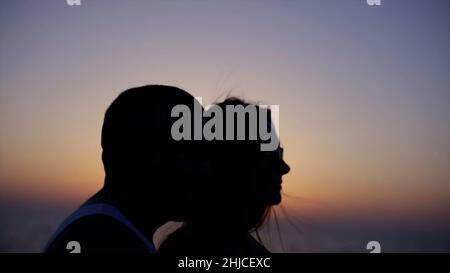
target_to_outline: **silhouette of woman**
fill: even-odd
[[[264,254],[269,253],[267,249],[253,237],[250,233],[258,230],[268,215],[271,207],[281,202],[281,190],[282,176],[288,173],[290,169],[283,159],[283,150],[280,146],[275,150],[270,152],[260,151],[261,137],[255,140],[229,140],[225,141],[215,140],[209,143],[209,154],[214,171],[213,177],[215,177],[203,191],[205,203],[201,210],[190,220],[166,238],[159,248],[160,253],[181,254],[214,254],[218,255],[243,254]],[[236,98],[229,98],[213,107],[220,107],[224,113],[227,105],[247,107],[248,103]],[[246,134],[248,136],[249,122],[258,122],[246,116]],[[267,125],[271,127],[270,111]],[[225,113],[222,118],[226,125]],[[236,123],[234,121],[236,134]]]

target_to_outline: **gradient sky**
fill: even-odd
[[[178,86],[197,96],[202,96],[204,104],[209,104],[229,93],[251,100],[280,105],[281,142],[292,171],[284,180],[284,191],[299,198],[285,198],[288,209],[311,215],[319,214],[368,216],[387,220],[448,222],[450,218],[450,76],[449,0],[383,0],[381,7],[370,7],[362,0],[336,1],[139,1],[83,0],[80,7],[68,7],[64,0],[42,1],[1,1],[0,19],[0,198],[7,200],[34,200],[46,202],[79,203],[102,186],[104,175],[101,160],[100,133],[104,111],[120,92],[130,87],[158,83]]]

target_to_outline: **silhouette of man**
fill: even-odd
[[[208,176],[208,164],[202,143],[198,141],[174,141],[171,136],[171,127],[176,118],[171,117],[171,110],[176,105],[182,104],[188,106],[193,114],[194,104],[199,104],[189,93],[175,87],[156,85],[151,85],[126,90],[117,97],[106,111],[102,131],[101,142],[103,150],[102,156],[105,172],[105,182],[103,188],[88,200],[76,211],[64,221],[48,243],[44,251],[50,253],[68,253],[75,242],[78,251],[82,253],[115,252],[155,252],[152,237],[157,228],[168,221],[187,221],[200,204],[202,197],[195,194],[200,193]]]

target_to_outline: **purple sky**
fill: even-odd
[[[449,20],[450,2],[446,0],[383,0],[380,7],[369,7],[364,0],[250,1],[150,1],[82,0],[82,6],[68,6],[64,0],[40,1],[8,0],[0,5],[0,200],[36,200],[40,202],[77,204],[101,187],[103,180],[100,143],[100,130],[105,109],[118,93],[130,87],[154,83],[174,85],[203,98],[206,105],[230,93],[250,100],[280,105],[281,140],[292,171],[283,182],[286,193],[312,200],[319,205],[306,205],[297,200],[285,200],[290,211],[319,217],[333,215],[338,211],[353,219],[396,219],[399,226],[406,223],[426,223],[439,229],[449,223],[450,213],[450,55]]]

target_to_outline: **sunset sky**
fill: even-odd
[[[450,225],[450,47],[449,26],[450,2],[445,0],[383,0],[380,7],[369,7],[364,0],[334,1],[152,1],[82,0],[82,6],[68,6],[64,0],[32,1],[11,0],[0,2],[0,199],[4,202],[37,202],[49,204],[79,204],[102,186],[104,175],[101,159],[100,133],[105,109],[119,93],[128,88],[148,84],[174,85],[203,98],[203,104],[209,104],[230,94],[266,104],[277,104],[280,108],[280,136],[291,171],[284,179],[284,192],[297,198],[284,198],[288,211],[316,217],[364,217],[404,223],[428,223],[432,225]]]

